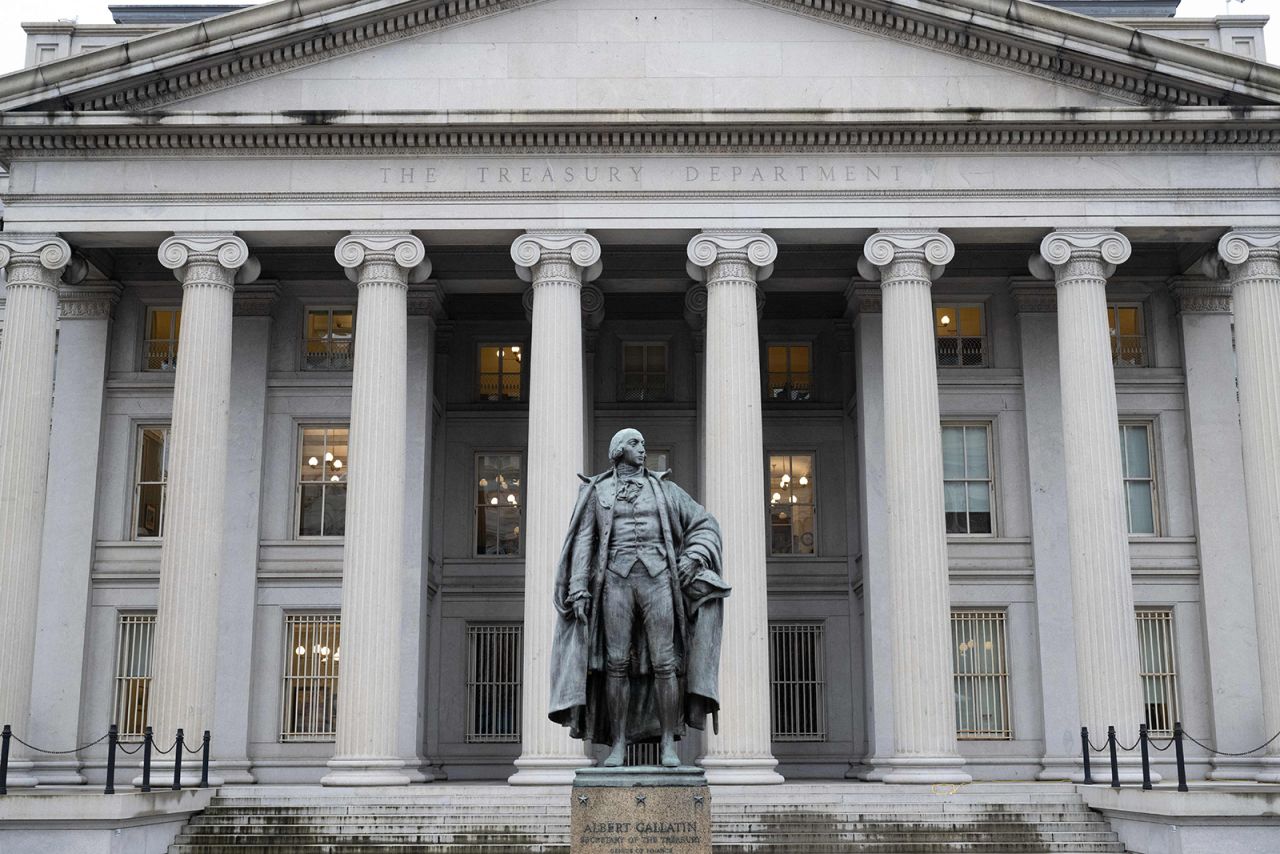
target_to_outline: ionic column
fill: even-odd
[[[894,757],[883,763],[891,769],[882,778],[889,783],[969,782],[958,754],[955,731],[954,682],[950,644],[949,580],[944,515],[942,458],[931,284],[954,254],[952,240],[934,230],[879,231],[866,242],[858,270],[867,278],[881,280],[882,305],[885,492],[888,526],[888,581],[891,612]]]
[[[177,728],[184,728],[189,744],[198,743],[202,730],[213,728],[218,637],[219,589],[225,551],[225,491],[231,373],[233,294],[236,281],[254,278],[257,268],[244,241],[232,234],[183,234],[166,239],[159,248],[159,259],[183,284],[183,331],[174,385],[171,444],[154,645],[151,718],[158,745],[170,744]],[[193,767],[192,781],[199,779],[199,769]]]
[[[1138,673],[1138,644],[1131,576],[1113,364],[1106,307],[1106,280],[1131,253],[1129,240],[1115,231],[1097,230],[1054,231],[1042,240],[1039,255],[1031,259],[1031,273],[1056,282],[1063,443],[1065,462],[1068,540],[1081,725],[1087,726],[1096,744],[1101,742],[1109,725],[1115,725],[1121,743],[1134,743],[1143,714]],[[1138,772],[1131,767],[1121,772],[1124,780]]]
[[[532,287],[532,335],[530,351],[529,427],[525,481],[525,557],[523,651],[522,749],[509,782],[516,785],[571,784],[576,768],[592,764],[585,756],[582,743],[571,738],[568,729],[548,720],[552,642],[557,616],[552,606],[556,566],[579,489],[578,476],[585,455],[583,370],[582,285],[599,276],[601,251],[597,239],[583,232],[530,232],[516,239],[510,249],[518,275]]]
[[[0,633],[0,724],[10,724],[18,736],[32,742],[29,718],[48,463],[53,392],[55,335],[58,313],[58,291],[62,273],[71,260],[70,246],[55,235],[0,234],[0,263],[7,276],[4,339],[0,353]],[[8,774],[8,786],[27,787],[37,785],[26,750],[13,741]]]
[[[1261,230],[1234,229],[1220,240],[1217,252],[1229,270],[1233,302],[1246,503],[1253,578],[1263,705],[1264,736],[1268,738],[1280,730],[1280,609],[1280,337],[1280,228]],[[1266,749],[1258,782],[1280,783],[1280,738]]]
[[[341,617],[341,677],[335,751],[321,784],[331,786],[407,785],[410,781],[397,744],[400,704],[400,619],[403,595],[407,409],[407,297],[409,280],[424,281],[431,271],[420,239],[408,233],[353,233],[339,240],[334,255],[358,288],[357,315],[364,333],[356,336],[353,368]]]
[[[722,531],[724,576],[734,589],[725,603],[721,666],[719,734],[707,730],[702,764],[712,784],[769,784],[782,782],[771,749],[768,655],[768,626],[763,448],[757,302],[757,284],[770,276],[778,247],[770,236],[750,229],[699,233],[687,246],[689,275],[705,283],[707,294],[705,362],[705,439],[704,476],[705,506],[718,519]]]

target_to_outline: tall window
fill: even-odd
[[[514,556],[520,554],[522,458],[520,454],[506,453],[481,453],[476,455],[476,554],[482,555]]]
[[[521,626],[508,624],[476,624],[467,626],[467,634],[466,743],[519,743],[520,737],[522,679]]]
[[[1008,688],[1008,671],[1006,639],[1006,613],[998,610],[953,610],[951,620],[956,705],[957,737],[963,739],[1011,739]]]
[[[340,657],[340,615],[335,613],[321,614],[286,614],[282,698],[281,741],[334,741],[336,731]]]
[[[169,460],[169,442],[170,428],[166,426],[151,426],[139,428],[138,439],[133,514],[134,539],[160,538],[163,533],[167,472]]]
[[[155,618],[155,613],[120,613],[117,625],[117,644],[112,722],[118,724],[120,738],[136,739],[142,737],[148,721],[149,698],[151,678],[151,664]]]
[[[937,365],[945,367],[980,367],[987,364],[987,349],[982,305],[966,305],[953,304],[934,306]]]
[[[810,399],[812,386],[812,361],[811,346],[807,344],[769,344],[766,348],[767,374],[767,391],[769,399],[802,401]]]
[[[645,401],[666,399],[668,391],[668,346],[661,342],[624,342],[623,347],[623,401]]]
[[[771,454],[769,458],[770,479],[769,491],[770,545],[771,554],[780,555],[792,554],[811,555],[816,553],[815,518],[814,460],[813,454]]]
[[[776,622],[769,625],[770,651],[770,685],[772,738],[777,741],[825,741],[825,681],[823,647],[823,624],[819,622]]]
[[[1140,674],[1143,690],[1146,722],[1150,731],[1162,735],[1172,735],[1173,723],[1179,719],[1176,658],[1174,650],[1173,615],[1169,609],[1139,609],[1137,613],[1140,665]]]
[[[478,347],[477,395],[480,400],[491,401],[510,401],[519,400],[521,396],[521,367],[524,353],[521,344],[489,344]]]
[[[354,352],[354,309],[347,308],[309,308],[306,313],[306,322],[303,366],[307,369],[345,371],[352,369]]]
[[[1137,305],[1125,305],[1117,304],[1107,306],[1108,322],[1110,331],[1113,362],[1116,367],[1140,367],[1146,365],[1145,338],[1141,307]]]
[[[1121,423],[1120,428],[1122,467],[1125,490],[1128,529],[1130,534],[1154,534],[1158,531],[1156,526],[1154,469],[1151,446],[1151,425],[1147,423]]]
[[[181,311],[179,307],[149,308],[147,312],[144,345],[143,369],[147,371],[170,371],[175,370],[181,320]]]
[[[298,509],[298,536],[343,536],[345,529],[345,513],[348,467],[349,429],[345,427],[306,427],[301,430],[297,501]]]
[[[993,487],[989,425],[943,424],[942,439],[946,531],[950,534],[993,534]]]

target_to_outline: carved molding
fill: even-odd
[[[880,287],[876,285],[870,285],[860,279],[855,278],[845,290],[845,297],[849,312],[854,317],[864,314],[882,314],[882,296]]]
[[[411,284],[408,291],[407,302],[407,311],[410,316],[427,316],[438,322],[445,319],[445,294],[439,282],[435,280],[430,280],[424,282]]]
[[[72,260],[72,252],[67,242],[55,234],[35,233],[2,233],[0,237],[0,267],[6,271],[6,288],[25,286],[57,290],[64,271]]]
[[[581,284],[597,279],[603,269],[600,244],[594,236],[581,231],[547,230],[527,231],[513,241],[510,252],[518,277],[525,282],[533,282],[538,276],[538,265],[550,263],[568,264],[577,268],[576,276]],[[574,276],[573,270],[565,270],[566,274]]]
[[[770,236],[756,229],[725,229],[703,232],[693,238],[687,246],[687,272],[695,281],[708,282],[714,266],[728,262],[742,262],[749,270],[749,274],[757,284],[767,279],[773,273],[773,265],[778,253],[776,241]]]
[[[63,320],[96,319],[106,319],[111,317],[114,307],[119,301],[123,288],[120,284],[112,284],[94,285],[64,286],[59,289],[59,318]]]
[[[1114,274],[1116,267],[1131,256],[1132,248],[1128,238],[1113,229],[1100,228],[1096,229],[1074,229],[1053,231],[1042,240],[1038,254],[1032,256],[1028,263],[1029,269],[1034,277],[1045,280],[1061,279],[1071,265],[1076,262],[1098,262],[1101,276],[1107,278]]]
[[[955,247],[950,238],[934,228],[880,230],[867,239],[858,262],[858,272],[869,281],[887,281],[893,269],[898,262],[908,261],[921,263],[930,280],[934,280],[941,276],[947,263],[954,257]]]
[[[1179,313],[1212,313],[1229,314],[1233,311],[1231,286],[1227,282],[1202,279],[1180,278],[1170,282],[1170,291],[1174,298]]]
[[[261,268],[257,259],[251,256],[245,242],[233,233],[180,233],[164,240],[159,247],[158,254],[161,265],[174,271],[175,278],[186,285],[211,285],[233,288],[235,284],[248,284],[256,280]]]
[[[705,327],[708,299],[707,289],[704,283],[698,282],[689,287],[686,291],[684,303],[684,317],[689,326],[696,332],[704,331]]]
[[[1044,313],[1057,313],[1057,293],[1056,288],[1043,285],[1037,280],[1034,284],[1010,283],[1010,291],[1014,301],[1017,314]]]
[[[278,299],[280,290],[278,284],[271,282],[262,282],[254,284],[249,284],[238,286],[233,295],[233,316],[252,317],[269,317]]]

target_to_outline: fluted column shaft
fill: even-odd
[[[931,284],[955,251],[949,239],[936,232],[905,231],[873,234],[864,248],[863,271],[879,273],[882,294],[885,436],[885,494],[888,524],[888,577],[891,603],[892,671],[895,751],[885,782],[968,782],[957,752],[950,643],[949,577],[944,519],[943,476]]]
[[[351,234],[340,241],[334,253],[358,286],[357,314],[363,333],[357,331],[353,368],[341,620],[341,666],[335,751],[324,785],[404,785],[410,782],[396,744],[400,708],[399,619],[403,586],[407,369],[407,299],[410,271],[423,270],[425,254],[421,241],[409,234]]]
[[[551,650],[557,614],[552,606],[556,565],[580,486],[577,475],[584,460],[584,410],[582,296],[583,283],[599,273],[600,247],[594,237],[579,233],[535,232],[518,237],[510,250],[518,272],[532,287],[532,333],[529,372],[529,423],[524,499],[526,503],[524,548],[525,558],[523,648],[522,749],[511,784],[571,783],[575,769],[589,764],[581,743],[571,738],[568,729],[549,720]]]
[[[707,293],[706,337],[705,506],[718,520],[722,531],[724,576],[734,589],[725,603],[721,661],[719,734],[707,731],[702,762],[710,783],[782,783],[771,749],[765,506],[757,299],[757,283],[769,276],[778,249],[772,238],[757,232],[717,232],[700,234],[689,243],[690,272],[705,281]]]
[[[1235,328],[1243,460],[1263,702],[1264,735],[1268,738],[1280,730],[1280,609],[1280,337],[1280,230],[1230,232],[1220,240],[1218,252],[1230,271]],[[1280,738],[1267,746],[1258,780],[1262,782],[1280,782]]]
[[[0,351],[0,652],[0,724],[10,724],[18,735],[30,741],[29,716],[36,629],[37,602],[46,493],[54,369],[54,351],[60,277],[71,258],[69,245],[53,235],[7,235],[0,239],[0,262],[7,276],[4,341]],[[15,787],[36,785],[25,749],[13,742],[7,784]]]
[[[1114,724],[1123,743],[1135,742],[1143,713],[1138,672],[1139,660],[1119,438],[1116,393],[1107,314],[1106,282],[1116,267],[1130,256],[1129,240],[1113,231],[1052,232],[1042,243],[1039,261],[1033,261],[1033,272],[1044,276],[1050,266],[1056,286],[1068,533],[1081,723],[1098,739]]]
[[[245,242],[232,235],[180,235],[165,240],[159,251],[161,263],[173,270],[183,285],[183,327],[174,385],[169,468],[154,643],[151,720],[159,745],[170,744],[177,728],[183,728],[190,740],[197,742],[203,729],[213,729],[219,583],[224,557],[224,505],[231,369],[233,296],[236,273],[249,259]]]

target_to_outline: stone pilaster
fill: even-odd
[[[782,782],[771,751],[768,658],[768,627],[763,449],[757,305],[757,285],[771,274],[778,247],[770,236],[752,230],[704,232],[693,238],[687,248],[689,274],[706,285],[706,336],[705,375],[713,380],[706,384],[704,486],[706,508],[718,519],[722,530],[726,579],[734,588],[725,605],[720,686],[721,709],[719,734],[707,731],[702,761],[709,782],[723,784],[765,784]]]
[[[1056,281],[1062,421],[1072,596],[1081,724],[1088,727],[1097,744],[1109,725],[1116,726],[1121,743],[1135,743],[1143,712],[1137,668],[1139,662],[1119,440],[1116,394],[1106,308],[1106,280],[1130,254],[1130,241],[1117,231],[1099,230],[1056,231],[1045,237],[1030,266],[1036,277]],[[1126,766],[1121,777],[1127,779],[1137,771]]]
[[[357,315],[366,334],[356,333],[353,369],[341,618],[341,678],[335,752],[322,783],[331,786],[405,785],[410,782],[397,746],[400,704],[400,614],[404,558],[407,361],[407,303],[409,278],[424,279],[430,272],[421,241],[409,233],[370,233],[349,234],[338,242],[334,255],[358,288]]]
[[[865,244],[858,268],[866,279],[880,279],[882,304],[885,487],[888,527],[888,582],[891,610],[894,753],[883,779],[887,782],[922,783],[969,781],[956,746],[953,673],[951,665],[949,583],[944,517],[942,457],[931,284],[955,253],[951,239],[933,230],[904,230],[874,234]]]
[[[204,729],[213,730],[217,648],[220,580],[225,556],[225,500],[231,373],[233,294],[237,277],[248,278],[257,269],[243,240],[231,234],[180,234],[166,239],[159,248],[159,259],[183,284],[183,327],[174,386],[171,445],[153,657],[153,676],[150,715],[158,745],[171,744],[177,728],[183,728],[188,738],[196,743]],[[198,781],[198,768],[191,778]]]
[[[583,286],[601,273],[601,250],[596,238],[581,232],[540,231],[527,233],[515,239],[510,251],[520,278],[532,285],[532,335],[530,351],[529,424],[525,482],[524,552],[525,556],[523,662],[522,749],[511,783],[518,785],[558,784],[571,783],[576,768],[590,765],[581,743],[570,738],[568,729],[549,721],[551,649],[557,615],[552,607],[555,568],[580,485],[577,475],[585,459],[582,310]]]
[[[1280,228],[1261,230],[1236,229],[1221,237],[1217,252],[1229,270],[1234,312],[1245,491],[1254,591],[1263,706],[1263,734],[1267,739],[1280,730],[1280,599],[1280,337]],[[1261,782],[1280,783],[1280,738],[1269,745],[1261,761],[1263,768],[1257,779]]]
[[[0,348],[0,544],[0,675],[0,724],[10,724],[19,736],[31,742],[29,722],[37,611],[53,397],[54,355],[60,279],[72,256],[69,245],[56,235],[4,234],[0,236],[0,264],[7,276],[4,346]],[[26,749],[13,742],[7,783],[14,788],[36,785]]]

